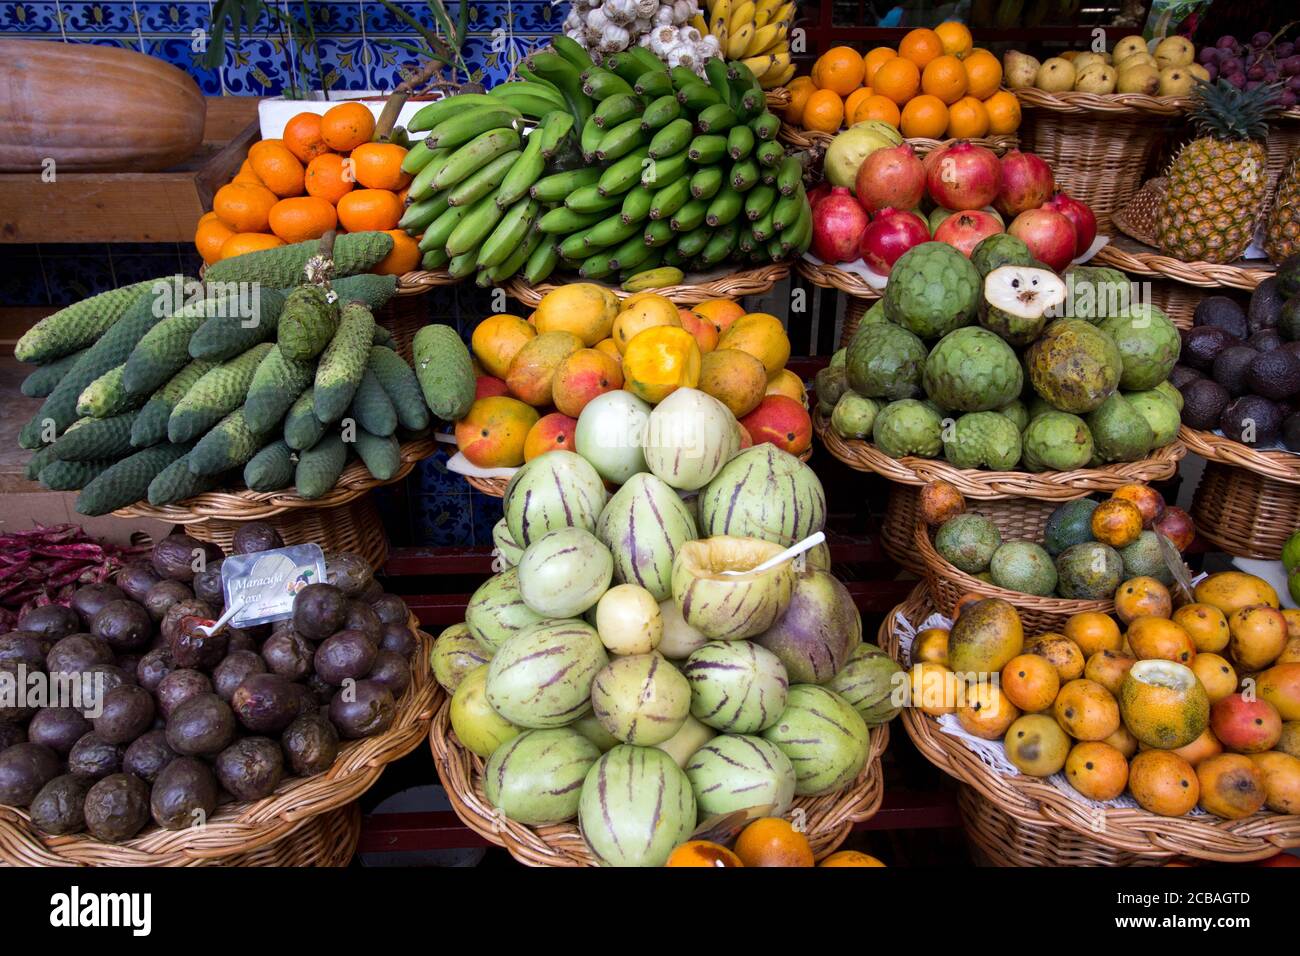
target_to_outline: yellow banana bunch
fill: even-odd
[[[789,30],[795,16],[795,0],[711,0],[706,3],[708,13],[700,18],[708,27],[707,31],[698,23],[693,22],[697,29],[717,37],[723,55],[728,59],[743,60],[766,89],[777,87],[789,81],[795,75],[789,49]]]

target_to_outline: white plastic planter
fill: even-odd
[[[358,91],[343,91],[332,94],[329,101],[324,100],[320,93],[309,94],[309,98],[293,99],[278,97],[263,99],[258,106],[260,131],[262,139],[277,139],[282,137],[285,126],[293,116],[303,112],[323,114],[331,108],[343,102],[361,101],[378,119],[388,95],[376,90]],[[407,126],[414,115],[431,100],[425,99],[411,99],[405,104],[399,114],[396,125]],[[415,138],[422,138],[424,134],[415,134]]]

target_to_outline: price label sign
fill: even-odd
[[[221,567],[226,607],[237,609],[229,623],[235,627],[249,627],[291,617],[296,596],[305,586],[326,582],[326,569],[323,551],[317,544],[302,544],[266,551],[227,557]]]

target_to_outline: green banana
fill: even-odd
[[[636,96],[625,94],[619,94],[603,100],[593,112],[592,117],[596,125],[603,128],[611,128],[642,114],[642,103]]]
[[[480,246],[478,256],[478,268],[490,268],[501,264],[517,250],[529,233],[540,209],[540,204],[535,200],[526,197],[520,199],[506,210],[503,216]]]
[[[716,194],[721,186],[724,178],[723,170],[717,165],[701,167],[692,175],[690,185],[692,196],[698,199],[708,200]]]
[[[538,131],[540,135],[542,157],[547,160],[553,159],[560,151],[575,127],[573,115],[564,109],[556,109],[543,116]]]
[[[740,121],[734,110],[727,103],[718,103],[699,112],[696,119],[696,126],[703,133],[726,133]]]
[[[774,209],[769,210],[752,223],[751,229],[756,241],[760,243],[766,243],[776,236],[777,231],[774,225]]]
[[[525,92],[515,92],[506,97],[501,97],[499,102],[510,107],[529,119],[539,120],[550,112],[559,109],[568,110],[567,104],[557,104],[553,99]],[[527,84],[535,89],[541,89],[534,84]]]
[[[755,146],[755,138],[752,130],[747,125],[739,124],[734,126],[728,131],[727,144],[727,153],[733,161],[742,161],[749,157]]]
[[[629,223],[624,221],[620,213],[607,218],[597,225],[586,231],[582,241],[589,251],[618,244],[633,236],[641,236],[640,221]]]
[[[688,149],[688,155],[691,161],[702,166],[712,165],[721,161],[726,152],[727,141],[724,136],[702,134],[696,136],[691,142]]]
[[[583,260],[578,270],[581,277],[589,279],[599,279],[604,278],[615,271],[611,264],[608,252],[602,251],[594,254]]]
[[[701,263],[705,266],[712,266],[718,264],[732,254],[736,247],[739,231],[738,227],[734,222],[715,230],[699,256]]]
[[[679,234],[675,248],[681,255],[687,259],[693,258],[701,252],[712,236],[713,230],[706,225],[702,225],[689,233]]]
[[[430,147],[425,141],[421,140],[407,152],[401,165],[402,172],[413,176],[421,171],[430,162],[440,154],[439,150]]]
[[[456,151],[448,149],[441,149],[436,151],[436,155],[414,177],[407,190],[408,198],[412,201],[417,201],[428,198],[435,192],[434,181],[448,161],[454,156]]]
[[[656,159],[673,155],[686,148],[690,144],[692,136],[692,125],[690,121],[684,118],[678,118],[657,131],[650,141],[648,154],[651,158]]]
[[[641,180],[644,164],[649,160],[646,148],[642,147],[616,161],[604,169],[597,183],[597,191],[604,196],[616,196],[621,195],[634,186]]]
[[[645,244],[641,235],[633,235],[615,248],[610,254],[609,261],[612,270],[636,269],[644,263],[653,254],[654,250]]]
[[[445,249],[447,239],[459,223],[474,206],[466,205],[457,207],[450,207],[427,228],[419,243],[419,249],[423,252],[428,252],[435,249]]]
[[[543,50],[532,54],[526,60],[527,67],[539,77],[551,83],[560,91],[577,123],[581,125],[586,123],[592,112],[593,106],[591,99],[583,90],[580,77],[581,71],[571,62],[556,52]]]
[[[591,69],[594,63],[587,50],[569,36],[560,33],[553,36],[551,40],[552,48],[572,64],[580,71]]]
[[[468,213],[454,228],[446,243],[446,250],[454,259],[478,249],[482,242],[502,218],[502,211],[495,201],[496,195],[492,193],[483,197],[470,207]]]
[[[522,154],[519,150],[512,150],[499,156],[446,192],[448,204],[452,206],[463,206],[472,204],[499,186],[512,166]]]
[[[680,178],[685,177],[689,166],[688,152],[684,150],[672,156],[647,162],[643,166],[641,181],[643,185],[660,188]]]
[[[646,71],[635,80],[633,88],[637,95],[657,98],[674,92],[671,78],[664,69]]]
[[[521,199],[529,195],[530,188],[540,177],[546,164],[542,154],[542,137],[539,130],[535,130],[528,138],[522,153],[517,157],[502,180],[496,196],[496,204],[503,209],[513,205]],[[479,263],[483,262],[482,255]]]
[[[746,218],[751,222],[759,219],[771,209],[777,198],[777,193],[774,187],[765,185],[759,185],[752,189],[746,194],[744,208]]]
[[[566,237],[558,246],[559,254],[566,259],[575,260],[581,260],[590,254],[590,248],[585,241],[586,236],[590,229],[585,229],[580,232],[574,233]]]
[[[794,192],[788,196],[783,196],[774,204],[772,212],[774,228],[779,232],[784,230],[796,220],[801,210],[807,206],[807,199],[801,182]]]
[[[781,196],[789,196],[802,184],[803,166],[797,157],[793,155],[787,155],[781,162],[777,168],[776,184]]]
[[[732,167],[729,177],[729,184],[739,192],[747,191],[759,183],[760,175],[760,168],[755,160],[751,158],[735,163]]]
[[[564,206],[558,206],[548,211],[540,217],[538,224],[541,231],[548,235],[566,236],[570,234],[590,227],[606,217],[606,212],[580,214]]]
[[[487,163],[503,154],[520,148],[520,135],[515,129],[498,129],[486,131],[454,152],[433,180],[433,187],[440,190],[457,184]]]
[[[522,116],[519,112],[501,103],[495,107],[472,110],[445,120],[431,131],[425,141],[430,147],[453,148],[469,142],[482,134],[499,129],[515,129],[515,123]]]
[[[681,253],[676,244],[671,244],[665,246],[658,250],[662,253],[660,261],[662,268],[675,268],[679,271],[687,265],[687,258]]]
[[[559,263],[560,258],[557,245],[553,242],[547,240],[540,243],[529,256],[523,268],[524,279],[531,285],[535,285],[546,279]]]
[[[620,196],[605,196],[600,193],[596,184],[588,184],[580,187],[569,193],[564,200],[564,205],[575,212],[582,213],[588,213],[597,212],[612,208],[621,204]]]
[[[678,101],[690,111],[697,114],[709,107],[721,104],[722,100],[717,92],[697,78],[695,82],[679,88],[677,95]]]
[[[500,100],[487,94],[462,93],[445,97],[421,108],[413,117],[407,128],[413,132],[429,131],[444,120],[471,107],[500,105]]]
[[[545,98],[554,103],[556,108],[565,108],[563,96],[552,86],[526,81],[509,81],[496,85],[487,91],[489,96],[507,101],[517,94],[524,94],[531,97]]]
[[[666,245],[673,239],[675,232],[669,220],[651,220],[646,222],[643,237],[644,242],[649,246],[657,248]]]
[[[658,98],[646,106],[641,116],[642,128],[647,131],[660,129],[681,117],[683,113],[682,106],[673,95],[669,94]]]
[[[477,267],[477,256],[476,251],[471,251],[461,255],[452,257],[446,267],[449,275],[454,278],[466,278],[474,273]]]
[[[650,219],[661,219],[668,218],[690,199],[689,180],[685,177],[681,177],[656,191],[649,213]]]
[[[448,207],[448,197],[444,194],[438,194],[431,197],[408,205],[398,223],[398,228],[406,230],[413,235],[423,233]]]
[[[596,158],[603,162],[612,162],[626,155],[641,146],[647,141],[639,119],[631,119],[605,132],[597,146],[595,153]]]
[[[710,204],[704,200],[693,198],[687,202],[670,217],[671,230],[681,233],[692,231],[703,223]]]
[[[750,121],[751,127],[760,141],[774,140],[780,128],[780,120],[775,114],[765,111]]]
[[[603,63],[604,67],[616,73],[629,83],[634,83],[647,69],[632,54],[631,49],[612,54],[604,58]],[[662,63],[659,68],[664,68]]]
[[[793,224],[779,234],[779,238],[784,255],[801,254],[806,251],[810,244],[811,238],[811,212],[806,204],[800,210],[797,218]]]
[[[730,189],[724,189],[709,203],[706,218],[708,225],[715,228],[729,224],[739,216],[743,208],[744,198],[741,193]]]
[[[444,268],[449,263],[450,258],[446,253],[444,248],[437,248],[425,252],[421,260],[421,269],[430,271]]]
[[[584,159],[588,162],[595,160],[595,152],[605,132],[603,128],[596,124],[594,114],[585,123],[581,131],[579,141],[579,147]]]
[[[729,80],[727,63],[719,57],[711,57],[704,63],[705,76],[709,85],[719,96],[722,102],[729,105],[733,104],[733,91]]]
[[[647,218],[654,193],[654,191],[649,188],[639,184],[624,194],[620,215],[625,223],[639,223]]]
[[[578,169],[565,171],[545,176],[536,181],[530,189],[530,195],[542,202],[561,202],[571,193],[580,187],[596,183],[600,178],[601,170],[597,168],[586,167]]]
[[[703,82],[693,70],[681,65],[670,68],[669,73],[675,89],[680,90],[689,85],[694,84],[702,84]]]
[[[778,142],[769,140],[758,145],[755,155],[760,165],[766,168],[775,168],[779,166],[785,157],[784,147]]]
[[[595,67],[582,73],[582,91],[596,101],[602,101],[614,95],[634,93],[633,87],[625,80],[614,72],[599,67]]]

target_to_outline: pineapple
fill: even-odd
[[[1268,133],[1268,121],[1278,110],[1278,85],[1262,85],[1253,90],[1241,90],[1222,79],[1213,84],[1198,83],[1191,118],[1199,137],[1182,147],[1167,172],[1168,184],[1156,216],[1157,243],[1165,253],[1185,261],[1198,260],[1224,264],[1239,259],[1250,244],[1257,218],[1267,199],[1265,139]]]
[[[1300,250],[1300,159],[1294,159],[1280,178],[1278,188],[1266,227],[1264,247],[1271,261],[1277,265]]]

